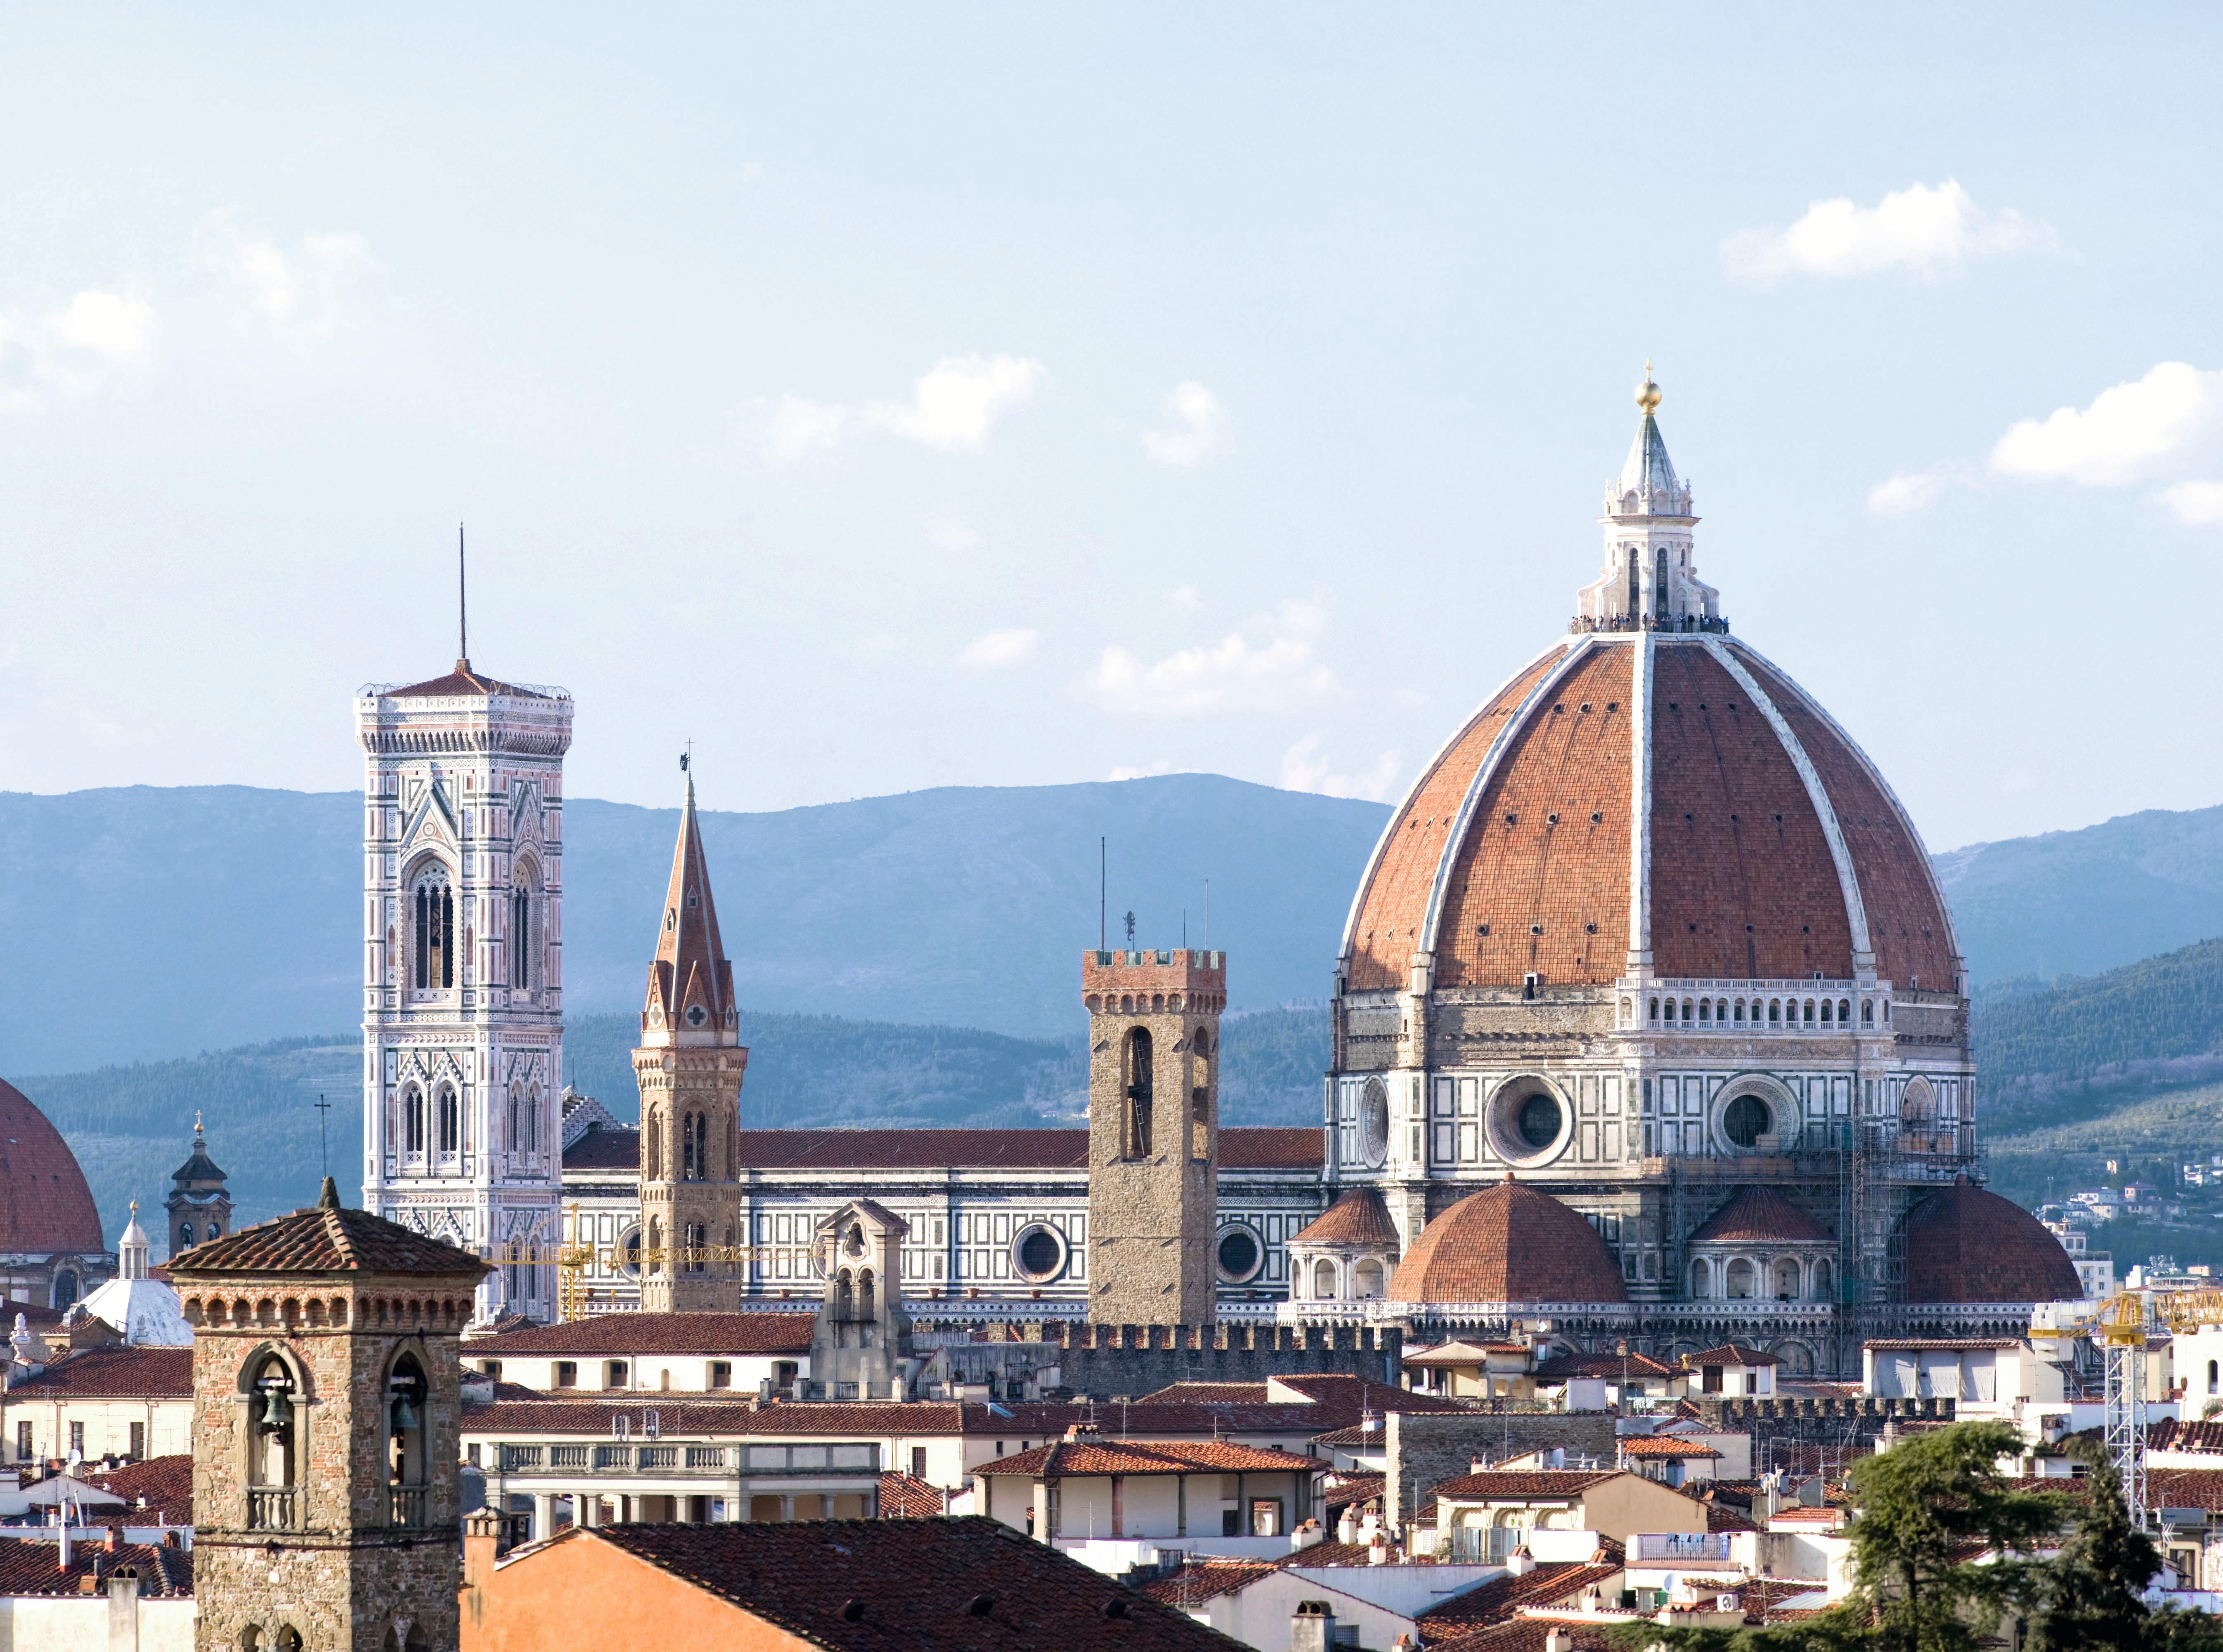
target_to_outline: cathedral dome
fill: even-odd
[[[2057,1302],[2081,1299],[2084,1293],[2074,1263],[2057,1240],[2030,1212],[1961,1177],[1911,1209],[1904,1221],[1905,1254],[1902,1300],[1915,1303]]]
[[[1689,481],[1677,477],[1648,410],[1622,475],[1608,485],[1605,572],[1581,594],[1574,630],[1527,663],[1452,735],[1392,815],[1357,890],[1342,946],[1346,991],[1404,989],[1424,963],[1437,987],[1603,986],[1636,970],[1670,979],[1852,979],[1867,970],[1899,988],[1958,992],[1962,970],[1949,918],[1917,832],[1875,767],[1816,700],[1747,643],[1729,638],[1714,593],[1692,570]]]
[[[1388,1291],[1390,1300],[1409,1303],[1622,1303],[1628,1300],[1620,1269],[1602,1240],[1584,1218],[1557,1200],[1508,1176],[1506,1180],[1465,1197],[1427,1224],[1398,1265]]]
[[[0,1251],[33,1253],[73,1253],[97,1256],[105,1249],[97,1209],[77,1159],[58,1131],[28,1098],[4,1081],[0,1081]]]

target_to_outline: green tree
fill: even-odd
[[[2006,1611],[2024,1610],[2038,1599],[2044,1570],[2032,1553],[2058,1531],[2065,1511],[2058,1496],[2025,1488],[2000,1472],[1999,1461],[2019,1456],[2025,1446],[2018,1431],[2003,1423],[1962,1423],[1909,1437],[1854,1465],[1850,1483],[1857,1514],[1848,1529],[1855,1564],[1854,1588],[1839,1607],[1779,1627],[1681,1630],[1644,1622],[1629,1625],[1616,1636],[1630,1652],[1662,1643],[1680,1652],[1975,1652]]]
[[[2163,1567],[2163,1556],[2151,1536],[2133,1523],[2115,1468],[2095,1442],[2080,1438],[2069,1448],[2084,1467],[2085,1495],[2072,1509],[2069,1536],[2043,1578],[2042,1605],[2031,1621],[2030,1652],[2084,1652],[2089,1649],[2119,1649],[2121,1652],[2223,1652],[2223,1623],[2207,1614],[2152,1609],[2139,1597]]]

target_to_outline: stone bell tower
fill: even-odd
[[[1083,954],[1083,992],[1090,1019],[1089,1318],[1101,1324],[1208,1324],[1215,1318],[1218,1148],[1217,1080],[1219,1018],[1226,1000],[1225,952],[1177,951],[1089,951]]]
[[[192,1445],[197,1652],[326,1649],[365,1652],[457,1646],[460,1551],[459,1340],[487,1265],[464,1251],[340,1203],[330,1177],[316,1207],[199,1244],[169,1265],[186,1320],[194,1328]]]
[[[632,1054],[641,1099],[640,1189],[645,1250],[641,1268],[641,1307],[647,1311],[733,1310],[746,1285],[740,1177],[739,1101],[748,1052],[740,1043],[731,967],[722,948],[696,813],[690,773],[655,958],[650,968],[639,1046]]]

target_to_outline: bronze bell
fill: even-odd
[[[419,1426],[419,1416],[406,1391],[396,1394],[392,1405],[392,1432],[398,1435]]]
[[[289,1426],[292,1416],[292,1407],[283,1389],[274,1385],[265,1390],[265,1409],[259,1424],[263,1433],[275,1433]]]

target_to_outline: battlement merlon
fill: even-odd
[[[1185,1009],[1217,1014],[1225,1008],[1226,957],[1224,951],[1187,950],[1089,950],[1083,952],[1082,984],[1085,1005],[1093,1013]]]

